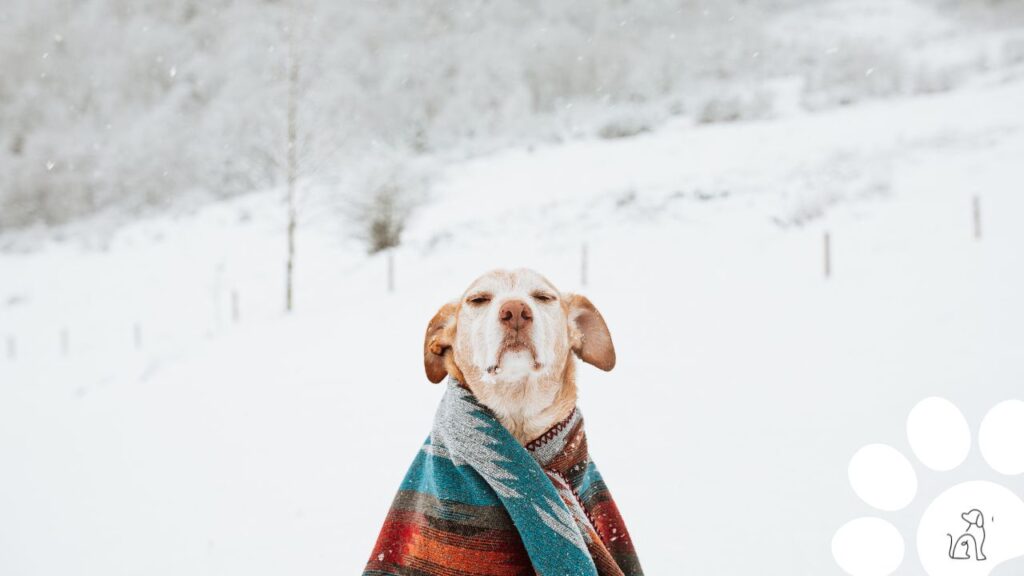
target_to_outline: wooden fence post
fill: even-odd
[[[232,319],[233,323],[238,324],[240,320],[240,302],[239,295],[237,289],[233,289],[231,293],[231,301]]]
[[[394,261],[393,248],[389,248],[387,252],[387,286],[388,292],[394,292],[395,285],[394,268]]]
[[[831,278],[832,265],[830,232],[825,232],[823,240],[824,256],[824,275],[826,279]]]
[[[588,247],[587,243],[583,243],[581,251],[581,286],[586,287],[588,280]]]
[[[980,197],[978,195],[974,195],[972,204],[973,212],[974,236],[975,240],[980,240],[982,236],[981,207]]]

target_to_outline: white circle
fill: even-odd
[[[996,471],[1008,475],[1024,474],[1024,400],[1008,400],[994,406],[987,414],[982,422],[979,432],[979,445],[981,453],[988,464]]]
[[[851,521],[841,527],[835,534],[832,540],[832,551],[834,559],[843,571],[852,576],[886,576],[895,572],[900,566],[904,557],[904,540],[898,530],[890,523],[879,518],[863,517]]]
[[[869,505],[884,511],[895,511],[906,507],[916,495],[917,483],[916,475],[908,459],[893,447],[883,444],[872,444],[862,447],[851,459],[848,472],[851,485],[858,496]]]
[[[969,455],[971,444],[971,433],[967,421],[959,409],[946,398],[932,397],[919,402],[911,411],[907,420],[907,434],[910,445],[918,459],[927,467],[936,471],[948,471],[960,465]]]
[[[920,518],[916,541],[916,547],[921,564],[928,576],[985,576],[996,566],[1024,555],[1024,501],[1009,488],[987,481],[968,481],[948,488],[929,503]],[[951,554],[958,558],[966,553],[972,560],[967,562],[952,559]],[[965,533],[976,537],[974,542],[960,539]],[[1020,570],[1003,571],[1004,574],[1021,574]],[[979,552],[987,557],[985,561],[977,561]]]

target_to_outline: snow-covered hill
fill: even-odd
[[[432,191],[434,201],[417,212],[394,256],[395,290],[387,292],[386,256],[367,257],[328,214],[307,206],[299,238],[297,311],[283,316],[284,227],[279,193],[268,192],[209,207],[192,215],[151,219],[116,230],[73,229],[67,239],[18,253],[19,238],[7,237],[0,267],[0,573],[13,575],[350,574],[360,571],[402,475],[428,430],[441,389],[426,382],[420,365],[423,327],[434,311],[486,268],[527,265],[545,273],[562,289],[584,292],[601,308],[615,337],[620,363],[611,374],[583,368],[580,394],[594,454],[626,517],[648,574],[838,574],[828,547],[837,526],[868,511],[847,486],[847,461],[866,441],[904,443],[903,418],[925,396],[946,395],[976,423],[987,407],[1024,390],[1024,113],[1024,74],[1008,69],[955,92],[742,124],[695,126],[681,120],[635,138],[513,150],[445,166]],[[910,535],[924,503],[888,517]],[[974,454],[956,480],[984,474],[981,460]],[[831,278],[823,274],[823,237],[831,239]],[[900,574],[922,574],[917,558],[909,553]],[[973,237],[973,198],[981,207],[981,238]],[[922,493],[942,486],[949,476],[922,482]],[[581,277],[583,245],[588,253],[586,286]],[[1021,494],[1024,480],[999,479]]]

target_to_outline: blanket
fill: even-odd
[[[617,508],[594,463],[590,459],[579,409],[524,448],[500,423],[495,416],[458,382],[450,378],[431,432],[406,475],[395,498],[363,574],[367,576],[524,576],[642,576],[633,544]]]

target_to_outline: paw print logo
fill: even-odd
[[[948,487],[928,502],[919,522],[915,542],[920,562],[929,576],[986,576],[1001,563],[1024,555],[1024,501],[1007,487],[988,480],[971,480]],[[907,422],[908,442],[925,475],[953,471],[966,460],[974,445],[970,427],[959,409],[947,399],[933,397],[920,402],[910,412]],[[916,468],[904,454],[887,444],[869,444],[856,451],[849,464],[849,477],[852,488],[861,500],[882,513],[903,510],[917,497],[918,481]],[[886,576],[897,571],[904,561],[905,547],[904,535],[881,515],[854,519],[839,528],[832,539],[832,551],[837,564],[850,576]],[[994,406],[985,416],[979,429],[977,443],[982,457],[995,474],[1009,476],[1024,474],[1024,401],[1010,400]]]

